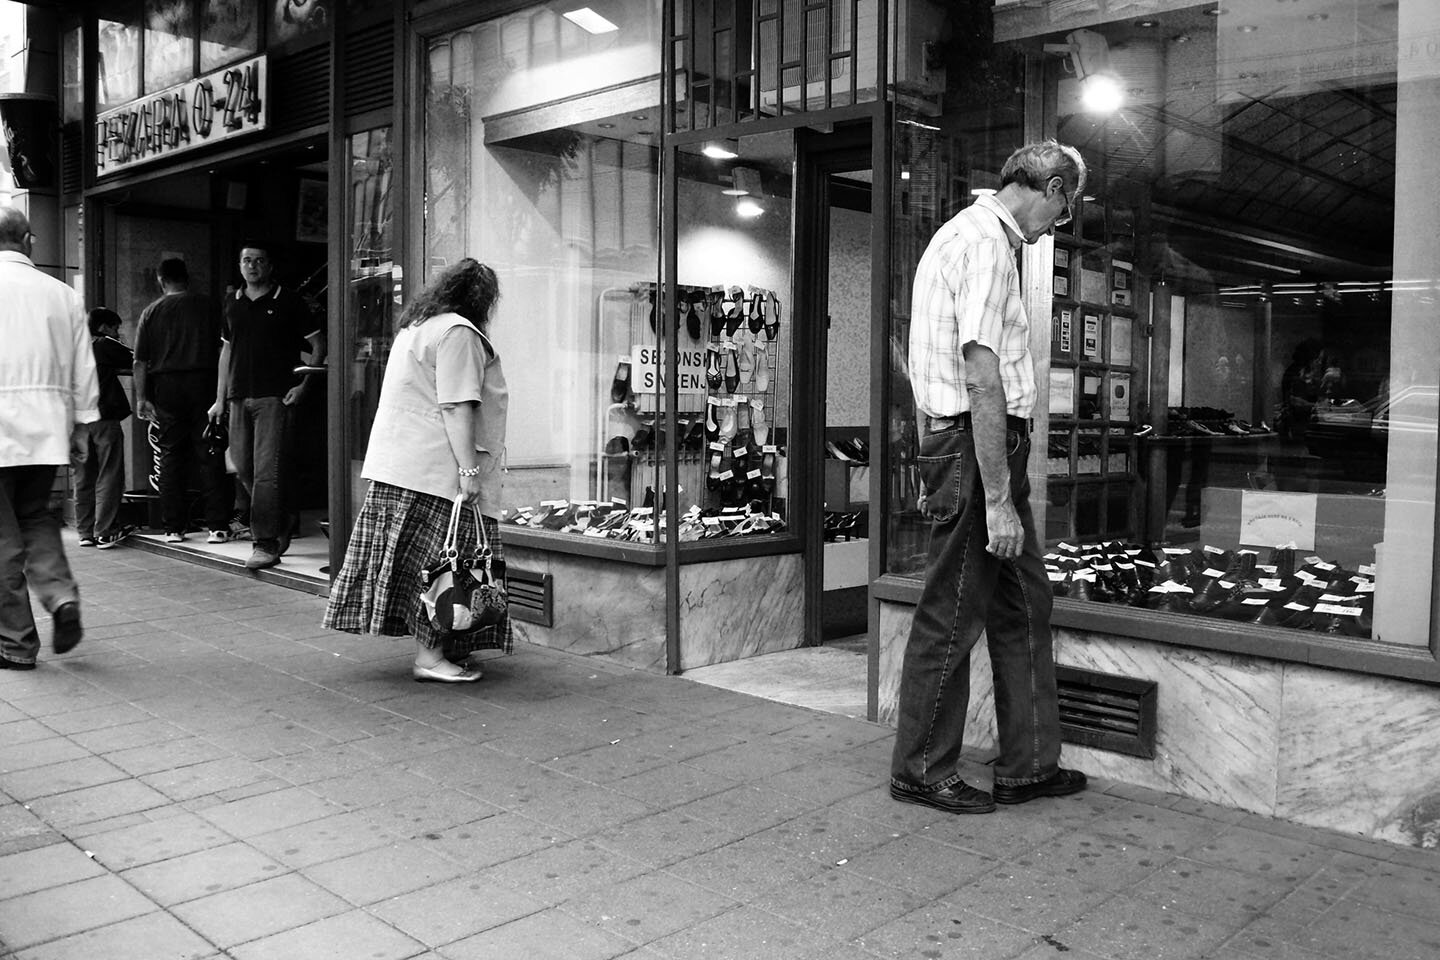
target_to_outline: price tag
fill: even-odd
[[[1203,576],[1213,578],[1218,578],[1224,575],[1224,571],[1216,569],[1212,567],[1203,571]]]
[[[1261,588],[1271,591],[1279,591],[1283,590],[1282,580],[1275,578],[1262,578],[1258,581]]]
[[[779,452],[777,445],[771,444],[762,445],[762,453],[775,454]]]
[[[1163,551],[1166,555],[1175,556],[1181,556],[1190,554],[1191,551],[1187,548],[1164,547]]]
[[[1315,612],[1341,616],[1360,616],[1362,612],[1362,608],[1325,603],[1320,603],[1315,606]]]
[[[1065,580],[1065,573],[1061,571],[1047,571],[1048,578],[1052,582],[1059,582]]]
[[[1357,594],[1375,593],[1375,584],[1372,582],[1363,582],[1357,584],[1356,587]]]
[[[1303,611],[1307,612],[1311,609],[1306,605],[1293,602],[1285,604],[1284,609],[1295,611]]]
[[[1232,590],[1236,588],[1237,584],[1221,580],[1216,580],[1217,584],[1223,589],[1228,590]]]
[[[1241,601],[1243,605],[1265,605],[1271,602],[1269,598],[1259,597],[1257,598],[1245,598]]]
[[[759,479],[761,475],[761,470],[757,468],[750,471],[745,475],[747,479]]]

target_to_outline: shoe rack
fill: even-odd
[[[775,501],[783,499],[785,425],[775,419],[788,420],[788,410],[780,406],[784,320],[782,303],[774,292],[756,287],[681,285],[676,292],[677,309],[672,328],[679,338],[680,364],[679,402],[677,407],[679,504],[688,525],[698,524],[691,538],[771,532],[781,523]],[[634,347],[647,344],[659,358],[657,326],[664,290],[648,282],[629,289],[628,340],[633,353],[619,356],[604,404],[601,450],[597,451],[599,500],[636,505],[656,503],[654,485],[663,483],[664,427],[659,403],[660,383],[636,367]],[[765,522],[740,520],[754,515],[764,516]]]

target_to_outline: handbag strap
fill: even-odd
[[[458,562],[458,535],[460,520],[464,506],[464,497],[457,495],[453,503],[445,540],[442,549],[442,557],[453,562]]]
[[[473,512],[477,531],[478,556],[488,561],[492,553],[488,540],[488,535],[484,524],[484,520],[477,506],[472,504],[471,508]]]

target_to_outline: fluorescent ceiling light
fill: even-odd
[[[562,16],[591,34],[600,34],[617,31],[619,27],[589,7],[582,7],[575,10],[564,12]]]
[[[1118,82],[1111,76],[1104,74],[1096,74],[1085,78],[1082,82],[1081,101],[1089,111],[1096,113],[1113,113],[1124,104],[1124,94]]]
[[[736,214],[747,219],[752,219],[761,216],[765,211],[763,207],[753,199],[746,198],[738,201],[735,208]]]
[[[730,149],[725,141],[713,141],[705,144],[702,150],[703,155],[711,159],[722,160],[734,159],[738,157],[738,152]]]

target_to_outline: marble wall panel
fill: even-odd
[[[913,607],[908,605],[880,602],[880,648],[877,720],[882,723],[895,724],[904,648],[908,638]],[[993,688],[990,660],[982,637],[972,653],[970,667],[970,701],[967,712],[965,739],[966,749],[972,752],[993,750],[995,739],[995,725],[993,711]]]
[[[1423,685],[1286,663],[1284,667],[1284,709],[1280,733],[1280,783],[1276,814],[1286,819],[1416,845],[1440,846],[1440,705],[1440,691]]]
[[[804,564],[800,555],[789,554],[684,565],[680,571],[680,633],[681,669],[688,669],[798,647],[804,640]]]
[[[588,656],[597,656],[633,667],[661,673],[665,672],[665,568],[633,565],[607,560],[506,546],[506,561],[511,567],[553,575],[554,625],[549,628],[516,619],[513,623],[517,640]]]

